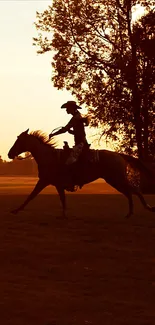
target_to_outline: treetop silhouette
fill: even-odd
[[[52,64],[52,81],[55,87],[59,89],[67,88],[78,100],[80,104],[84,103],[89,107],[89,112],[92,116],[91,122],[92,126],[103,126],[103,134],[107,138],[114,140],[118,139],[118,134],[121,134],[120,147],[128,153],[137,153],[139,157],[145,159],[154,154],[154,91],[154,53],[155,35],[154,28],[155,14],[152,8],[155,1],[107,0],[96,1],[88,0],[55,0],[52,5],[42,13],[37,13],[36,27],[38,30],[38,38],[34,38],[34,43],[38,48],[38,53],[42,54],[48,51],[52,51],[53,55]],[[141,5],[145,9],[144,15],[141,19],[134,21],[133,15],[137,5]]]

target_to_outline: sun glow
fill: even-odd
[[[0,98],[1,116],[0,139],[0,153],[3,159],[7,159],[7,152],[15,140],[17,135],[28,128],[32,130],[40,129],[49,134],[53,128],[63,125],[69,121],[64,110],[60,110],[60,106],[67,100],[71,100],[72,96],[65,91],[58,91],[52,86],[51,79],[51,54],[46,54],[42,56],[37,55],[36,48],[32,46],[36,30],[34,24],[36,17],[36,11],[44,11],[52,2],[48,0],[38,1],[6,1],[0,1],[0,20],[1,42],[1,52],[0,71],[1,69],[0,82],[1,94]]]

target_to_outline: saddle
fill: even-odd
[[[90,149],[91,144],[86,143],[83,149],[81,154],[78,159],[78,163],[82,164],[89,163],[94,163],[99,162],[99,151],[94,149]],[[72,148],[70,148],[67,141],[64,141],[63,152],[64,161],[66,161],[70,155],[72,150]]]
[[[64,144],[62,154],[62,158],[61,162],[64,164],[65,168],[64,179],[65,179],[66,189],[73,192],[73,191],[77,190],[78,187],[82,189],[82,187],[86,181],[85,176],[87,173],[89,168],[89,172],[93,165],[93,163],[98,162],[99,160],[98,150],[90,150],[90,144],[86,144],[83,149],[82,152],[75,163],[67,165],[65,163],[69,157],[72,151],[72,148],[70,148],[67,141],[64,141]]]
[[[78,162],[82,162],[80,163],[87,161],[85,160],[90,160],[88,159],[89,153],[90,149],[89,151],[90,144],[87,144],[87,142],[84,146],[84,147],[80,155],[79,154]],[[65,162],[70,155],[73,149],[69,147],[68,142],[66,141],[64,141],[63,151],[65,159]]]

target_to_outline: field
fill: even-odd
[[[145,211],[136,198],[134,198],[135,206],[135,215],[129,219],[124,218],[128,208],[127,201],[122,195],[118,195],[116,191],[104,183],[99,182],[88,185],[75,194],[67,195],[68,219],[64,220],[58,218],[61,211],[59,199],[54,189],[48,188],[27,206],[26,210],[16,215],[10,214],[10,210],[21,204],[36,182],[33,178],[6,178],[0,177],[0,213],[1,217],[0,232],[0,324],[5,325],[155,325],[155,214]],[[147,202],[155,206],[155,196],[146,196]]]

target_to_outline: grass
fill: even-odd
[[[144,210],[137,199],[135,199],[135,215],[128,220],[123,217],[127,211],[127,201],[123,196],[111,194],[102,195],[98,194],[79,194],[67,195],[68,213],[68,220],[62,220],[58,219],[61,210],[58,196],[53,194],[40,195],[22,212],[15,216],[8,212],[23,202],[26,192],[20,188],[11,188],[5,193],[1,189],[0,202],[1,223],[0,230],[1,243],[0,248],[0,259],[1,263],[0,272],[1,286],[0,315],[1,325],[84,325],[88,324],[99,325],[154,325],[155,315],[154,303],[155,277],[155,257],[154,253],[155,241],[155,215]],[[154,201],[154,196],[148,196],[147,200],[151,205]]]

